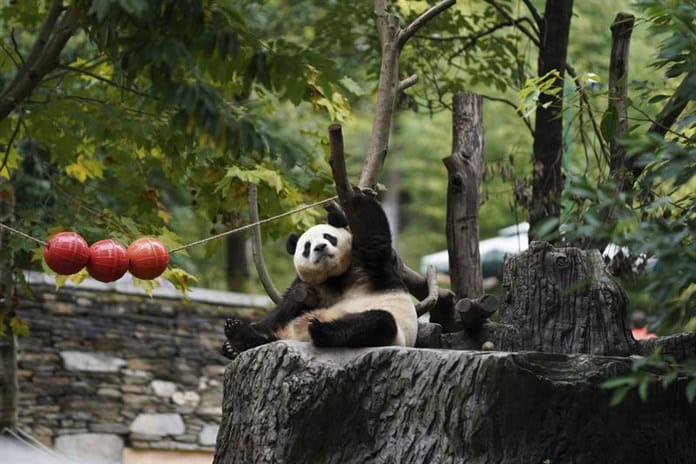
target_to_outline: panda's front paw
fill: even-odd
[[[318,318],[313,318],[309,320],[308,326],[308,330],[315,346],[320,347],[328,347],[334,345],[333,338],[327,329],[328,329],[328,323],[322,323]]]
[[[224,332],[226,337],[231,340],[239,339],[239,334],[248,323],[244,321],[237,319],[231,318],[227,318],[225,322]]]

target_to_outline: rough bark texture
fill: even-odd
[[[629,370],[630,360],[617,358],[533,353],[492,353],[391,348],[352,350],[315,350],[311,345],[294,342],[278,342],[242,353],[225,371],[223,413],[214,463],[410,463],[542,463],[547,459],[553,463],[690,463],[696,461],[696,405],[687,403],[681,383],[665,391],[658,387],[649,392],[651,402],[643,403],[633,394],[617,407],[608,408],[610,392],[597,387],[604,379]]]
[[[628,73],[628,61],[630,41],[634,23],[634,16],[626,13],[618,13],[611,27],[612,37],[612,45],[610,58],[609,79],[608,110],[616,115],[616,125],[610,140],[610,167],[611,177],[621,184],[621,191],[626,191],[632,183],[632,179],[624,164],[626,153],[624,146],[619,142],[628,128],[628,118],[626,105]]]
[[[529,350],[558,353],[582,353],[602,355],[627,355],[643,352],[633,339],[625,322],[627,300],[622,288],[612,280],[598,251],[594,250],[586,251],[576,248],[556,248],[545,242],[532,242],[528,251],[505,261],[502,286],[503,290],[499,322],[487,322],[478,330],[468,330],[443,335],[442,347],[457,349],[479,349],[487,341],[491,341],[497,350]]]
[[[62,1],[54,0],[51,5],[47,19],[41,29],[29,55],[22,66],[17,72],[10,83],[3,90],[0,94],[0,120],[2,120],[24,100],[29,97],[45,76],[57,66],[59,57],[66,43],[75,32],[79,25],[78,14],[75,6],[64,8]]]
[[[551,88],[559,92],[555,95],[541,94],[537,105],[533,151],[534,166],[532,176],[532,203],[529,208],[530,238],[535,232],[536,226],[546,218],[560,216],[560,202],[563,180],[561,171],[563,150],[562,104],[563,98],[563,77],[565,70],[573,0],[547,0],[541,31],[541,40],[538,64],[538,76],[544,76],[555,69],[559,74]]]
[[[479,221],[480,187],[483,171],[483,142],[482,97],[469,93],[456,94],[453,100],[453,138],[452,155],[443,160],[448,172],[447,209],[446,231],[449,255],[451,286],[457,298],[471,298],[479,296],[483,293],[479,248]]]

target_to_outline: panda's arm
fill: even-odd
[[[299,278],[295,278],[292,284],[286,291],[278,305],[261,320],[253,324],[256,328],[269,331],[273,331],[288,324],[289,322],[305,312],[316,308],[318,303],[317,296],[312,286],[302,282]]]
[[[380,269],[390,265],[392,254],[392,247],[391,234],[387,218],[382,208],[374,197],[356,190],[351,200],[351,206],[348,220],[350,224],[353,242],[352,247],[355,256],[359,258],[364,268],[376,268]]]

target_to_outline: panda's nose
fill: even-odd
[[[327,245],[324,243],[320,243],[322,244],[319,244],[314,247],[314,251],[317,252],[321,252],[327,248]]]

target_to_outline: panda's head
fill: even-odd
[[[348,222],[338,216],[329,214],[329,224],[322,224],[311,227],[299,237],[295,234],[290,235],[286,244],[287,250],[293,257],[295,270],[302,281],[311,284],[321,284],[331,277],[339,276],[347,271],[351,264],[351,257],[352,235],[346,227]]]

